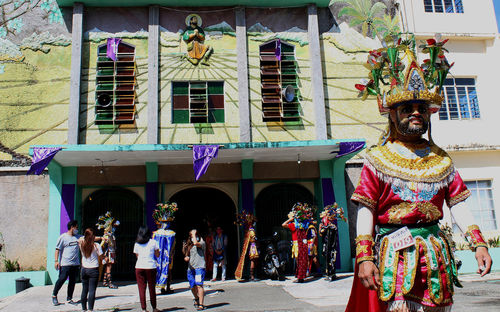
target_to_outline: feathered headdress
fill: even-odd
[[[153,218],[157,224],[161,223],[162,222],[169,222],[173,221],[175,217],[174,213],[178,210],[177,203],[173,202],[172,203],[166,202],[168,203],[159,203],[155,206],[158,208],[154,210],[153,214]]]
[[[296,227],[297,227],[301,229],[307,229],[307,228],[309,224],[313,219],[314,212],[314,208],[310,206],[306,203],[297,202],[292,208],[291,212],[290,210],[289,216],[293,215],[294,220]]]
[[[322,218],[326,217],[330,220],[336,220],[340,219],[346,222],[347,222],[347,220],[344,215],[343,207],[339,207],[337,203],[333,203],[335,204],[329,205],[324,207],[324,209],[320,214],[320,218]]]
[[[236,219],[235,224],[239,225],[240,226],[247,226],[251,225],[258,220],[257,219],[253,214],[252,214],[244,210],[240,213],[237,213],[236,215]]]
[[[95,225],[99,228],[97,229],[104,229],[104,233],[113,231],[112,230],[113,224],[118,225],[121,223],[113,218],[110,211],[107,211],[105,215],[99,217],[98,221]]]
[[[436,35],[436,39],[429,39],[419,46],[425,54],[429,53],[429,58],[419,65],[415,53],[415,38],[411,36],[404,40],[400,37],[388,36],[382,43],[384,47],[369,52],[368,59],[365,65],[369,70],[369,80],[365,80],[354,86],[360,91],[359,96],[364,100],[369,95],[377,96],[380,114],[386,114],[400,103],[412,100],[418,100],[427,102],[431,113],[437,112],[443,100],[442,94],[442,86],[449,71],[453,64],[449,64],[443,53],[448,51],[442,46],[449,40],[441,40],[440,35]]]

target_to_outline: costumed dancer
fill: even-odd
[[[463,202],[471,195],[447,153],[432,142],[430,123],[430,115],[438,111],[443,100],[441,88],[451,66],[445,58],[443,44],[440,38],[430,39],[422,46],[422,52],[431,54],[429,59],[419,66],[416,59],[414,40],[385,39],[385,47],[369,53],[367,65],[371,70],[369,83],[356,86],[364,97],[369,94],[378,95],[379,111],[389,115],[389,127],[378,144],[368,150],[359,183],[351,199],[359,204],[357,223],[356,254],[356,272],[350,299],[346,311],[450,311],[453,301],[454,285],[460,287],[454,257],[448,241],[438,225],[443,216],[443,205],[445,201],[459,227],[466,233],[477,260],[481,276],[487,274],[491,267],[491,258],[478,225],[470,224],[475,220]],[[421,137],[428,131],[428,141]]]
[[[312,219],[313,214],[312,209],[307,203],[301,204],[303,203],[298,202],[293,207],[291,211],[288,215],[288,219],[281,226],[288,229],[292,232],[292,258],[294,258],[296,262],[296,271],[295,275],[297,280],[293,282],[302,283],[306,277],[308,265],[308,255],[306,231]]]
[[[105,215],[99,217],[97,225],[98,229],[104,229],[104,233],[102,237],[101,243],[101,247],[103,251],[104,257],[102,261],[102,265],[104,266],[104,273],[103,286],[113,289],[119,288],[112,283],[111,273],[112,267],[116,260],[116,239],[115,234],[116,228],[120,225],[119,221],[113,218],[109,210]],[[103,269],[100,265],[100,276],[102,273]]]
[[[337,218],[347,222],[346,217],[345,219],[343,209],[335,203],[331,205],[326,206],[320,215],[321,221],[319,228],[320,235],[323,239],[323,246],[322,253],[326,260],[325,274],[326,274],[325,280],[332,281],[336,279],[336,268],[338,231],[337,222]]]
[[[308,269],[308,276],[313,275],[317,277],[321,276],[321,269],[317,258],[318,252],[318,237],[317,230],[315,225],[317,221],[312,221],[309,225],[306,234],[307,239],[308,257],[309,264]],[[315,273],[313,273],[313,264],[315,269]]]
[[[247,254],[250,261],[250,280],[255,282],[255,270],[256,264],[259,258],[259,254],[257,246],[257,241],[256,232],[254,227],[257,220],[254,215],[246,211],[242,211],[242,213],[236,215],[237,222],[234,222],[240,226],[244,226],[245,230],[245,236],[241,255],[235,272],[235,276],[236,280],[240,281],[244,280],[242,278],[245,261]]]
[[[156,259],[157,264],[156,287],[160,289],[162,294],[174,293],[171,287],[171,272],[173,264],[175,245],[175,237],[176,233],[170,229],[171,223],[174,219],[174,214],[178,209],[176,202],[168,203],[159,203],[153,213],[153,218],[159,229],[153,232],[153,239],[158,242],[160,250],[160,255]]]

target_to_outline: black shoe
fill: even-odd
[[[59,301],[58,303],[57,297],[52,296],[52,302],[54,306],[58,306],[59,305]]]
[[[71,299],[70,298],[67,302],[68,304],[77,305],[78,305],[78,302],[76,302]]]

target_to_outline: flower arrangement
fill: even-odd
[[[240,213],[237,213],[236,215],[236,219],[235,224],[240,225],[238,226],[250,225],[257,221],[256,217],[252,214],[244,210]]]
[[[166,202],[168,203],[159,203],[155,206],[158,208],[154,210],[153,215],[153,219],[158,223],[162,222],[173,221],[175,217],[174,218],[174,213],[178,210],[177,203],[173,202],[172,203]]]
[[[336,220],[340,219],[344,221],[344,222],[348,222],[344,215],[344,211],[342,207],[339,207],[337,203],[336,203],[329,205],[325,206],[323,211],[321,212],[320,216],[321,218],[326,217],[331,220],[337,219]]]

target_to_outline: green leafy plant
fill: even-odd
[[[345,15],[352,17],[351,18],[348,24],[352,27],[356,26],[361,25],[362,35],[367,36],[370,32],[373,38],[377,31],[375,27],[375,20],[377,15],[387,8],[385,4],[381,2],[377,2],[372,5],[372,0],[331,0],[329,4],[330,6],[337,3],[343,3],[348,5],[340,10],[338,16],[341,17]]]
[[[488,244],[490,248],[495,248],[500,247],[500,236],[496,236],[498,237],[495,237],[488,239]]]
[[[12,260],[5,258],[4,257],[3,262],[5,267],[5,271],[8,272],[17,272],[21,270],[20,265],[17,259],[16,260]]]
[[[392,18],[388,15],[384,15],[383,18],[375,18],[373,21],[376,33],[382,38],[384,38],[388,36],[397,36],[401,31],[399,25],[399,19],[397,15]]]

